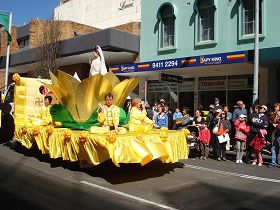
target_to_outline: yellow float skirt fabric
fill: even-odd
[[[121,163],[138,163],[144,165],[155,159],[159,158],[164,163],[173,163],[177,162],[181,159],[188,159],[189,150],[185,136],[184,131],[169,131],[153,130],[146,133],[128,132],[124,134],[116,135],[112,137],[106,134],[93,134],[87,131],[73,130],[62,128],[55,128],[48,126],[16,126],[15,139],[21,143],[25,148],[31,148],[35,142],[43,154],[48,154],[52,158],[62,158],[63,160],[72,162],[79,161],[82,167],[95,166],[109,159],[117,166]]]

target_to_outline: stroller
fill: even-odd
[[[187,143],[190,150],[190,152],[189,156],[192,157],[198,157],[200,154],[200,147],[198,139],[199,133],[199,128],[197,126],[189,125],[191,126],[187,126],[187,128],[190,132],[190,133],[187,137]]]

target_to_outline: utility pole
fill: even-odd
[[[253,105],[258,99],[259,91],[258,93],[259,87],[258,88],[259,84],[259,0],[255,0],[255,38],[254,55],[254,75],[253,92]]]

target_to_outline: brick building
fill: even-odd
[[[90,67],[88,63],[93,48],[96,44],[100,45],[104,52],[105,59],[107,65],[118,64],[138,61],[139,49],[140,48],[139,44],[140,22],[133,22],[102,30],[94,27],[70,21],[55,20],[59,25],[60,33],[61,35],[59,39],[61,43],[60,48],[60,69],[73,75],[76,71],[82,79],[88,76],[89,69]],[[10,52],[9,79],[13,73],[19,73],[25,76],[33,76],[30,73],[36,61],[36,48],[37,48],[43,33],[46,22],[46,20],[31,19],[29,24],[19,27],[12,27],[12,39]],[[2,31],[0,34],[0,55],[3,59],[0,59],[0,87],[4,86],[7,41],[7,37],[6,33]]]

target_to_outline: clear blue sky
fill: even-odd
[[[21,26],[25,24],[29,23],[30,19],[33,18],[45,19],[49,19],[53,16],[54,8],[59,5],[60,0],[0,0],[0,10],[9,11],[7,12],[12,12],[12,24],[14,25]]]

